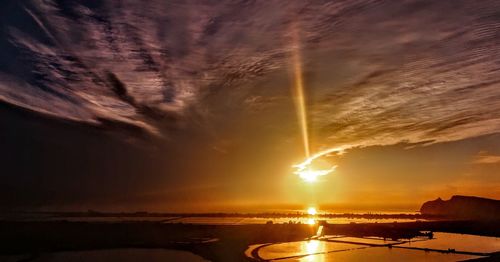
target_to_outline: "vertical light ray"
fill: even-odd
[[[302,61],[300,53],[300,45],[297,30],[294,26],[292,29],[293,42],[292,57],[294,80],[294,87],[295,101],[296,111],[301,131],[304,151],[306,158],[309,158],[310,154],[309,142],[308,129],[308,124],[306,112],[306,107],[305,102],[306,98],[304,92],[304,88],[302,66]]]
[[[303,63],[300,51],[300,43],[299,32],[297,24],[292,24],[291,30],[292,46],[291,62],[293,66],[293,92],[296,111],[301,133],[305,156],[305,159],[302,163],[292,166],[296,169],[294,173],[307,182],[311,183],[316,182],[319,177],[327,175],[335,170],[337,166],[333,164],[330,168],[324,169],[326,168],[318,169],[313,167],[312,162],[316,159],[334,152],[338,155],[343,154],[344,147],[331,148],[318,152],[311,156],[310,150],[307,113],[306,112],[306,99],[303,76]]]

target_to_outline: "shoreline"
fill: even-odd
[[[294,224],[215,225],[177,224],[165,224],[157,222],[137,222],[115,223],[88,222],[48,221],[29,222],[0,221],[0,230],[3,236],[0,245],[0,254],[8,255],[23,254],[36,254],[65,251],[95,250],[125,248],[157,248],[189,251],[212,261],[243,261],[245,250],[252,244],[298,241],[307,239],[315,234],[318,225]],[[324,225],[325,234],[351,236],[355,237],[372,236],[394,239],[410,239],[420,235],[422,231],[458,233],[485,236],[500,237],[500,229],[495,227],[495,223],[480,221],[436,221],[432,222],[376,223],[352,224],[330,224]]]

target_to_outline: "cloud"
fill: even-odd
[[[500,164],[500,156],[498,155],[489,154],[488,152],[482,151],[478,153],[472,162],[472,164]]]
[[[319,145],[331,147],[345,145],[362,146],[397,143],[404,140],[413,143],[457,140],[497,132],[500,128],[500,48],[496,34],[500,19],[494,14],[500,3],[490,2],[475,3],[448,1],[423,2],[419,1],[349,1],[324,3],[316,1],[220,1],[211,4],[201,1],[181,2],[149,1],[145,3],[132,1],[110,2],[90,5],[85,2],[64,4],[54,1],[31,1],[22,6],[18,3],[10,5],[14,11],[3,20],[0,44],[6,52],[0,61],[0,101],[53,117],[94,125],[133,126],[159,137],[168,136],[169,128],[191,121],[214,117],[206,100],[225,101],[227,94],[236,94],[233,106],[254,112],[268,110],[288,102],[282,95],[252,94],[251,90],[259,88],[249,84],[260,79],[279,82],[275,77],[289,69],[292,36],[289,26],[298,25],[310,119]]]

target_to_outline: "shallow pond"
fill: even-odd
[[[500,243],[499,238],[468,235],[447,233],[439,233],[434,233],[434,239],[420,238],[418,240],[409,242],[385,241],[379,238],[364,238],[333,236],[325,236],[317,240],[311,240],[261,245],[253,245],[244,253],[250,257],[256,257],[268,260],[276,259],[283,261],[378,261],[459,261],[477,258],[487,254],[500,251]],[[451,250],[454,250],[460,253],[447,252]]]
[[[406,247],[435,249],[443,250],[454,249],[457,251],[473,252],[482,253],[489,253],[493,252],[500,251],[500,238],[471,235],[464,234],[446,233],[442,233],[438,232],[434,234],[433,239],[422,241],[418,241],[410,242],[400,245]]]

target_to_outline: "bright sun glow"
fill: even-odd
[[[310,215],[315,215],[317,214],[317,210],[313,207],[309,207],[311,208],[308,208],[307,213]]]
[[[311,183],[317,181],[319,176],[324,176],[334,171],[337,166],[334,165],[327,169],[314,169],[312,166],[312,162],[316,159],[329,154],[334,153],[340,155],[344,153],[344,147],[337,147],[321,151],[309,157],[301,163],[293,166],[296,170],[294,173],[307,182]]]
[[[300,179],[301,177],[304,181],[309,182],[315,182],[319,176],[323,176],[328,174],[335,170],[333,166],[331,169],[325,170],[315,170],[309,169],[298,172],[295,173],[299,175]]]
[[[311,183],[317,181],[318,177],[327,175],[335,170],[336,166],[331,166],[330,168],[324,169],[313,168],[311,164],[313,160],[327,154],[335,152],[335,153],[339,154],[343,153],[343,148],[333,148],[322,151],[314,155],[310,156],[308,129],[308,124],[306,110],[306,97],[305,97],[302,65],[302,61],[300,53],[300,42],[298,28],[294,26],[290,29],[292,29],[293,44],[292,49],[292,57],[294,80],[294,93],[297,115],[299,122],[303,143],[306,160],[302,163],[293,166],[297,170],[293,173],[296,174],[305,181]]]

